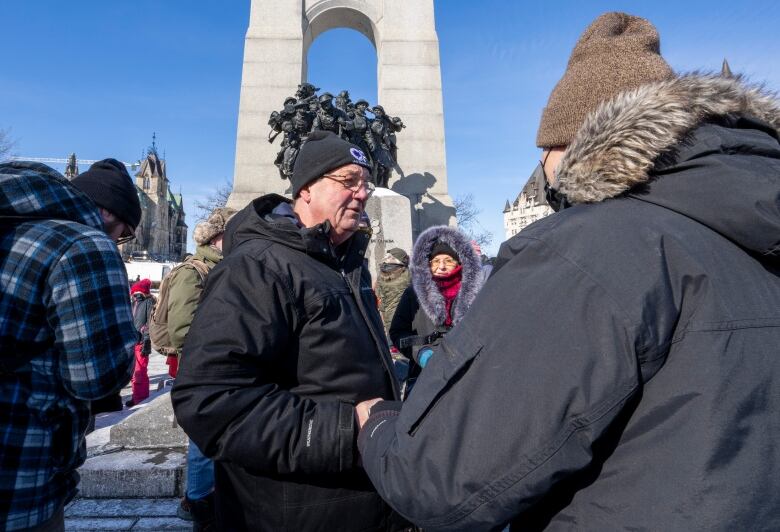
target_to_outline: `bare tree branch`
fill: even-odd
[[[10,133],[10,129],[0,129],[0,161],[4,160],[12,155],[12,150],[15,148],[17,141],[11,137]]]
[[[453,204],[459,228],[482,247],[488,246],[492,243],[493,235],[480,224],[478,217],[482,211],[476,207],[472,193],[454,199]]]
[[[232,191],[232,184],[229,180],[225,179],[224,183],[218,186],[211,194],[207,196],[205,200],[195,202],[196,214],[196,223],[207,219],[214,209],[225,206]]]

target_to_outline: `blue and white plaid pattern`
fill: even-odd
[[[94,204],[49,167],[28,163],[0,164],[0,356],[5,361],[17,354],[28,354],[29,361],[13,372],[0,373],[0,530],[18,530],[33,527],[51,518],[56,510],[74,495],[78,480],[76,469],[85,460],[85,433],[89,418],[89,402],[115,392],[128,382],[133,368],[133,349],[137,336],[131,315],[126,272],[115,245],[102,230],[102,222]],[[8,216],[52,219],[11,222],[2,219]]]

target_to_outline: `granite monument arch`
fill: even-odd
[[[254,198],[265,193],[286,193],[289,182],[280,179],[274,161],[278,147],[268,143],[268,116],[303,82],[307,81],[307,55],[309,47],[320,34],[333,28],[350,28],[363,34],[374,45],[377,55],[378,102],[404,118],[407,127],[398,148],[398,164],[389,179],[389,189],[407,197],[412,205],[411,224],[414,235],[432,225],[454,223],[454,208],[448,194],[438,37],[435,30],[433,0],[252,0],[249,27],[246,35],[238,123],[233,190],[228,205],[239,209]]]

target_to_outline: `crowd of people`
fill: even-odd
[[[547,200],[556,211],[503,243],[492,269],[484,267],[475,246],[456,228],[434,227],[421,232],[411,251],[388,249],[373,284],[364,258],[370,235],[364,209],[373,189],[370,160],[361,148],[329,131],[313,131],[299,150],[290,177],[292,196],[262,195],[237,212],[221,208],[195,230],[196,254],[171,273],[152,312],[148,282],[129,284],[115,244],[132,237],[141,217],[137,194],[123,165],[110,158],[70,182],[43,164],[19,162],[0,164],[0,338],[3,354],[0,369],[0,523],[5,530],[63,530],[63,507],[76,493],[88,418],[132,378],[133,405],[149,396],[145,362],[152,343],[178,364],[171,398],[177,419],[189,437],[187,496],[180,511],[200,530],[502,530],[580,529],[587,530],[768,530],[780,528],[779,424],[780,394],[780,102],[773,94],[733,76],[674,73],[662,56],[656,27],[639,17],[613,12],[598,17],[582,34],[542,114],[537,138]],[[411,365],[399,380],[398,360]]]

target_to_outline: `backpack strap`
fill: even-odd
[[[179,268],[183,267],[190,266],[196,271],[200,278],[201,285],[204,285],[210,271],[206,263],[200,260],[193,257],[190,257],[179,266]]]

